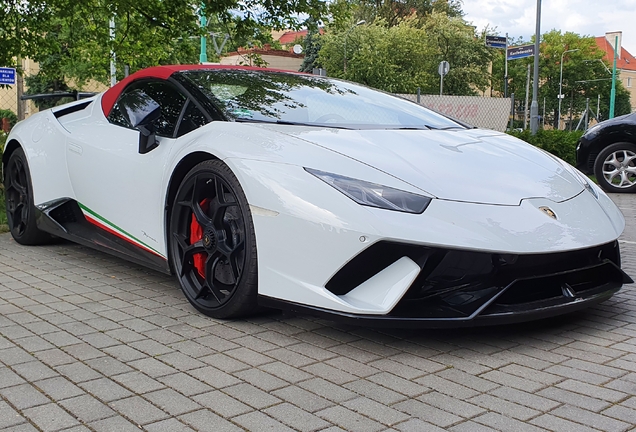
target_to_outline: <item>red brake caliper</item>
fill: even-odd
[[[199,241],[203,238],[203,229],[196,219],[195,215],[193,213],[191,217],[190,234],[190,243],[191,245]],[[206,252],[200,252],[193,255],[193,264],[199,275],[205,280],[205,270]],[[210,200],[207,198],[200,202],[200,206],[204,212],[207,212],[209,205]]]

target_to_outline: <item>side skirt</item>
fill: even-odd
[[[39,229],[59,237],[121,258],[166,274],[171,274],[169,263],[167,259],[148,249],[140,246],[120,235],[116,231],[87,218],[76,201],[69,198],[65,198],[38,205],[36,209],[37,217],[36,222]]]

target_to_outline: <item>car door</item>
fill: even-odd
[[[201,112],[188,115],[186,121],[182,121],[186,113],[192,111],[193,104],[183,92],[170,82],[159,80],[148,80],[133,83],[125,89],[107,118],[90,123],[76,131],[68,141],[67,162],[72,185],[79,205],[88,221],[136,246],[147,253],[166,259],[167,255],[163,224],[164,218],[164,198],[168,161],[178,136],[209,121]],[[154,123],[158,146],[144,155],[139,153],[139,131],[132,128],[123,114],[125,100],[121,98],[129,92],[139,89],[160,105],[162,114]]]

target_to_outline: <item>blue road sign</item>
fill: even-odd
[[[15,85],[16,83],[16,69],[12,68],[10,68],[0,67],[0,84],[7,85]]]
[[[534,56],[534,45],[524,45],[526,46],[509,47],[507,51],[507,56],[508,60],[512,60],[532,56]]]
[[[488,34],[485,38],[485,43],[488,47],[504,49],[506,48],[506,37],[498,36],[488,36]]]

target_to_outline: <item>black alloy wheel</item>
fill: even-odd
[[[9,228],[12,235],[16,242],[25,245],[35,245],[45,243],[51,239],[50,235],[38,229],[36,225],[36,218],[30,174],[25,154],[21,148],[17,148],[11,155],[6,166],[4,182],[5,196],[5,205]]]
[[[255,312],[257,306],[257,277],[256,244],[251,215],[247,201],[238,181],[229,168],[219,160],[208,160],[196,165],[184,178],[177,192],[172,208],[170,222],[170,245],[171,263],[186,297],[196,309],[209,316],[216,318],[230,318]]]

